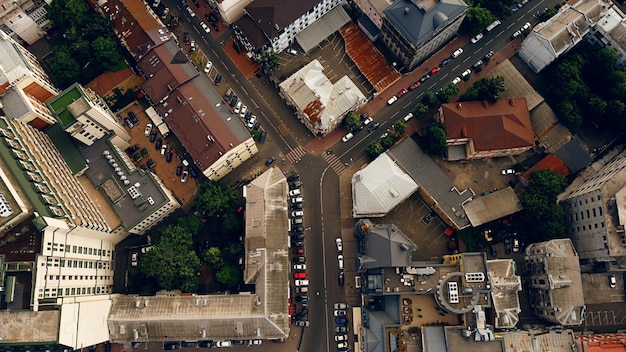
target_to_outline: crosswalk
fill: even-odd
[[[306,154],[306,150],[301,146],[296,147],[298,148],[293,149],[286,155],[286,159],[291,163],[296,163],[300,160],[302,156]]]
[[[333,153],[329,154],[330,153],[323,153],[323,157],[328,163],[335,172],[339,175],[345,170],[345,166],[343,162]]]

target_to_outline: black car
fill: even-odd
[[[340,271],[338,275],[338,282],[339,286],[343,286],[344,284],[344,272],[342,271]]]
[[[277,159],[273,156],[272,156],[266,160],[265,165],[268,166],[269,166]]]
[[[374,131],[380,126],[380,123],[377,122],[368,127],[368,132],[372,133]]]
[[[213,23],[218,21],[218,19],[214,12],[212,12],[207,15],[205,15],[205,16],[209,22]]]
[[[431,75],[428,74],[424,75],[424,76],[420,78],[419,82],[422,83],[423,83],[431,77],[429,76]]]
[[[291,205],[292,209],[297,210],[299,210],[303,209],[302,203],[294,203]]]
[[[181,346],[177,343],[165,343],[163,348],[166,350],[178,350],[180,347]]]
[[[266,138],[266,133],[263,129],[263,131],[261,131],[259,138],[259,143],[262,144],[265,142]]]
[[[160,150],[162,146],[162,143],[163,141],[161,137],[159,137],[159,139],[158,137],[156,141],[155,148],[156,150]]]
[[[189,174],[192,178],[197,178],[198,174],[195,167],[190,165],[188,168]]]
[[[497,256],[497,249],[495,245],[496,244],[492,244],[490,247],[491,256],[494,258],[498,257]]]
[[[166,155],[166,162],[170,163],[172,160],[173,156],[173,152],[170,150],[169,150]]]
[[[423,219],[422,221],[424,224],[428,224],[433,220],[435,216],[433,212],[429,212]]]
[[[190,44],[190,39],[189,34],[188,32],[184,32],[183,35],[183,43],[187,45]]]
[[[366,120],[369,116],[370,115],[366,112],[365,111],[362,115],[361,113],[361,117],[360,115],[362,121]]]
[[[132,155],[133,154],[142,147],[138,144],[136,144],[128,148],[127,153]]]
[[[296,189],[299,188],[304,185],[303,184],[302,181],[298,180],[291,183],[290,184],[290,190]]]
[[[197,342],[192,342],[182,341],[181,343],[181,347],[195,347],[197,346]]]
[[[294,256],[292,260],[295,263],[305,263],[306,261],[306,257],[304,256]]]
[[[300,176],[298,173],[295,173],[287,177],[287,181],[290,182],[297,180],[301,177]]]
[[[215,23],[211,23],[212,28],[217,32],[219,32],[219,28],[217,24]]]
[[[198,344],[199,347],[206,348],[211,348],[215,345],[214,341],[210,340],[211,341],[200,341]]]
[[[133,124],[137,125],[139,122],[135,114],[131,111],[130,113],[129,111],[129,116],[130,120],[134,123]]]
[[[296,296],[296,301],[298,302],[307,303],[308,301],[308,295],[302,295],[300,296]]]
[[[296,248],[300,248],[304,247],[304,242],[302,241],[292,241],[292,247]]]
[[[222,76],[218,74],[218,76],[217,74],[214,80],[214,84],[216,85],[219,85],[220,81],[221,83]]]
[[[506,240],[505,238],[504,244],[505,254],[510,254],[512,251],[511,240],[507,238]]]
[[[176,172],[176,176],[180,176],[182,173],[183,169],[183,165],[181,164],[180,163],[177,167]]]
[[[301,225],[296,225],[292,227],[292,232],[298,232],[302,233],[304,231],[304,227]]]
[[[300,233],[292,233],[291,235],[291,239],[295,241],[303,241],[304,239],[304,234]]]
[[[232,344],[235,345],[246,345],[246,340],[232,340]]]
[[[489,51],[484,57],[483,59],[487,62],[495,55],[494,51]]]
[[[157,136],[157,131],[155,130],[151,132],[150,137],[149,139],[151,143],[155,141]]]
[[[445,59],[441,62],[439,66],[442,67],[443,67],[452,61],[451,60],[450,58],[449,58],[447,58]]]

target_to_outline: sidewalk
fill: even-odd
[[[432,68],[436,66],[446,58],[450,57],[451,53],[458,48],[464,46],[470,39],[465,36],[458,36],[441,50],[432,56],[416,69],[410,73],[405,75],[399,80],[363,107],[358,113],[367,112],[371,116],[375,114],[386,105],[387,100],[393,95],[417,81]],[[485,65],[483,70],[477,73],[473,72],[469,81],[459,83],[459,92],[456,96],[451,98],[451,102],[455,100],[461,95],[477,80],[482,78],[498,64],[506,60],[515,55],[521,45],[522,39],[521,37],[510,43],[503,49],[495,54],[488,65]],[[342,129],[337,129],[323,138],[318,138],[308,143],[304,148],[311,153],[319,153],[323,152],[339,141],[346,132]],[[450,81],[455,78],[451,76]]]

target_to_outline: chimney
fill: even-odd
[[[410,10],[408,6],[406,8],[405,6],[404,13],[406,16],[408,14]]]

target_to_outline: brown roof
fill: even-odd
[[[476,151],[498,150],[533,146],[534,140],[530,117],[525,98],[514,98],[512,99],[502,99],[494,104],[490,104],[485,101],[479,101],[443,104],[441,108],[443,119],[447,132],[447,140],[471,138]]]
[[[150,42],[150,38],[146,35],[146,31],[164,26],[148,12],[146,6],[142,0],[109,0],[106,4],[107,11],[105,11],[111,21],[118,36],[125,42],[130,52],[134,55],[139,51],[139,47]]]
[[[142,0],[122,0],[123,3],[132,15],[135,21],[137,22],[145,32],[156,29],[163,27],[163,24],[150,13],[146,8],[146,3]]]
[[[524,179],[527,183],[529,181],[532,173],[543,170],[550,170],[559,175],[565,177],[569,176],[569,171],[567,166],[564,161],[557,156],[553,154],[549,154],[544,158],[528,170],[521,174],[520,178]]]
[[[245,15],[235,22],[236,26],[243,32],[245,36],[248,40],[255,48],[255,49],[259,49],[269,41],[262,31],[256,24],[252,18],[247,15]]]
[[[119,71],[115,72],[108,71],[98,76],[93,80],[86,85],[86,87],[92,90],[100,96],[106,96],[111,90],[135,75],[130,68],[126,68]]]
[[[252,18],[269,38],[276,38],[282,30],[306,13],[320,2],[317,0],[300,0],[296,1],[290,0],[255,0],[245,8],[246,13]]]
[[[386,59],[358,27],[355,23],[351,22],[341,27],[340,32],[345,42],[346,52],[351,59],[372,85],[377,92],[383,91],[401,78],[401,74],[390,65]]]

